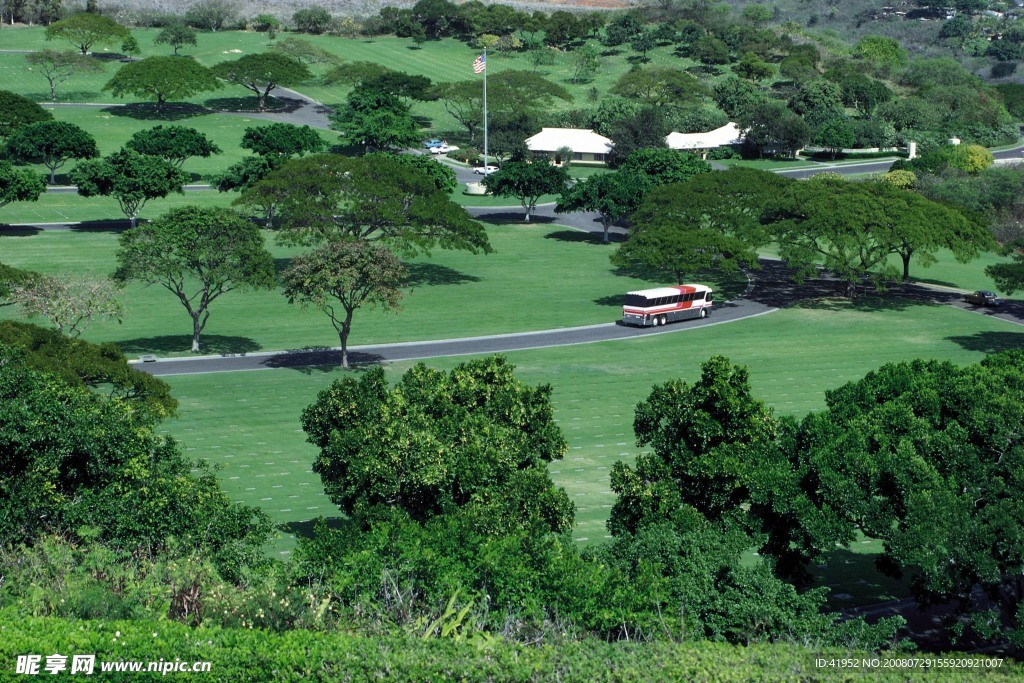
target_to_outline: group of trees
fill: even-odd
[[[629,238],[612,257],[614,263],[626,268],[640,267],[674,275],[680,283],[703,273],[756,266],[756,249],[768,243],[778,243],[780,254],[799,281],[816,275],[821,267],[846,285],[845,295],[852,296],[865,281],[880,289],[893,280],[909,280],[911,258],[925,265],[935,262],[936,251],[948,248],[956,259],[966,261],[997,246],[984,220],[883,180],[852,182],[825,173],[802,183],[754,169],[734,168],[724,172],[700,174],[683,183],[652,190],[632,215]],[[889,261],[892,255],[902,260],[901,271]]]

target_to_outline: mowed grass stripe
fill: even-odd
[[[860,377],[883,364],[922,357],[944,359],[963,364],[980,360],[984,354],[977,348],[991,340],[1008,347],[1024,348],[1024,335],[1016,325],[943,306],[915,306],[902,311],[823,310],[796,308],[732,324],[699,329],[680,334],[506,354],[517,367],[517,375],[530,384],[551,383],[556,417],[571,447],[565,459],[551,464],[552,476],[578,506],[576,537],[600,541],[607,533],[604,526],[614,497],[609,490],[609,470],[617,460],[631,461],[637,454],[631,427],[635,405],[648,395],[653,385],[678,377],[693,382],[699,375],[700,362],[717,353],[749,367],[754,392],[780,413],[800,416],[823,407],[824,391]],[[277,522],[296,523],[337,512],[323,496],[319,479],[306,472],[316,453],[298,430],[300,410],[313,401],[317,392],[343,373],[333,368],[300,371],[284,370],[167,378],[182,403],[181,416],[164,427],[203,458],[228,464],[220,474],[233,498],[262,506]],[[466,358],[442,358],[427,364],[447,370]],[[389,376],[396,379],[411,363],[388,365]],[[284,537],[273,548],[287,551],[292,542]],[[252,425],[232,430],[224,425]],[[319,507],[314,515],[304,508]],[[301,463],[280,467],[294,459]]]

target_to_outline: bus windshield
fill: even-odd
[[[648,306],[648,300],[645,296],[636,294],[625,294],[623,305],[642,308]]]

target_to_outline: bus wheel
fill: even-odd
[[[706,308],[702,308],[700,311],[699,317],[703,319],[707,317],[707,312]]]
[[[665,325],[667,324],[667,317],[666,315],[662,315],[661,317],[660,315],[660,325],[664,326]]]

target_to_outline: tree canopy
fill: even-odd
[[[264,247],[263,238],[257,226],[245,217],[229,209],[217,208],[185,207],[173,210],[152,221],[123,233],[117,255],[118,267],[113,277],[121,282],[132,281],[160,285],[175,295],[185,308],[193,322],[191,350],[198,353],[200,347],[200,336],[208,320],[210,305],[224,294],[241,289],[271,289],[275,283],[273,258]]]
[[[168,56],[154,56],[124,65],[118,71],[103,87],[103,91],[109,91],[116,97],[122,97],[129,94],[144,98],[155,100],[159,110],[167,101],[185,99],[201,92],[216,90],[222,87],[211,71],[192,59]]]
[[[139,212],[150,199],[162,198],[173,192],[183,193],[183,186],[188,180],[188,176],[168,162],[161,158],[142,155],[130,149],[123,149],[107,157],[78,163],[69,176],[82,197],[113,196],[134,228]]]
[[[410,112],[410,107],[401,100],[398,95],[369,86],[359,85],[349,94],[346,104],[331,114],[332,128],[339,131],[344,139],[351,144],[360,145],[367,151],[378,150],[398,150],[415,146],[420,139],[419,128]]]
[[[97,344],[64,335],[57,331],[18,321],[8,320],[0,322],[0,343],[18,347],[24,352],[20,360],[28,367],[60,377],[66,384],[88,387],[105,396],[110,396],[147,409],[159,417],[175,415],[178,403],[171,394],[171,389],[166,382],[148,373],[133,368],[117,345],[111,343]]]
[[[9,161],[0,160],[0,208],[15,201],[36,201],[46,191],[46,177],[34,171],[26,169],[15,169]]]
[[[130,30],[113,20],[100,14],[84,13],[79,13],[52,23],[47,26],[45,34],[47,40],[65,40],[73,46],[79,49],[82,55],[87,55],[94,45],[103,46],[117,44],[130,36]]]
[[[282,221],[282,238],[293,243],[315,244],[343,237],[366,239],[381,239],[401,254],[412,254],[436,247],[488,253],[491,249],[485,231],[463,208],[452,202],[447,192],[439,190],[433,178],[414,167],[381,154],[373,154],[358,158],[350,158],[337,155],[314,155],[290,161],[278,172],[288,186],[283,188],[279,211]]]
[[[150,129],[138,131],[125,143],[125,147],[144,155],[160,157],[180,169],[187,159],[195,157],[207,158],[214,154],[220,154],[222,150],[202,133],[192,128],[173,125],[164,127],[160,125]]]
[[[622,75],[609,91],[612,94],[629,99],[637,100],[647,105],[660,106],[668,105],[681,106],[699,101],[707,92],[706,88],[694,77],[684,71],[670,67],[645,67],[631,70]]]
[[[267,96],[278,86],[288,87],[301,84],[313,77],[306,65],[294,58],[282,53],[266,53],[246,55],[236,60],[219,63],[212,68],[213,74],[224,81],[242,86],[254,92],[258,98],[258,108],[263,111]]]
[[[240,146],[251,151],[255,154],[271,160],[273,165],[278,165],[285,160],[293,157],[321,151],[325,148],[326,144],[317,131],[306,125],[301,126],[285,123],[270,123],[270,124],[246,128]]]
[[[566,187],[568,175],[564,168],[544,163],[530,163],[519,161],[505,163],[500,170],[484,177],[483,183],[490,193],[500,197],[511,197],[519,200],[525,212],[524,221],[529,222],[531,214],[542,196],[549,194],[560,195]]]
[[[917,361],[886,365],[858,381],[826,393],[827,410],[809,415],[802,423],[798,457],[807,469],[822,510],[848,529],[885,541],[882,566],[909,572],[914,593],[923,604],[953,599],[976,631],[986,637],[1009,636],[1013,642],[1022,642],[1020,569],[1024,561],[1024,528],[1019,506],[1021,481],[1012,471],[1024,457],[1018,433],[1024,418],[1024,357],[1018,350],[990,356],[978,364],[962,367],[942,361]],[[993,611],[971,612],[972,594],[978,587],[986,593]]]
[[[934,253],[941,248],[950,248],[958,260],[967,261],[995,245],[986,229],[960,212],[884,182],[853,183],[837,178],[815,178],[808,182],[791,184],[766,210],[764,221],[780,245],[780,253],[799,279],[815,274],[819,264],[847,284],[847,294],[853,294],[857,285],[867,278],[878,288],[884,287],[885,282],[899,277],[899,271],[887,261],[890,254],[899,255],[903,262],[903,276],[909,279],[909,262],[914,255],[925,264],[935,261]]]
[[[448,373],[419,364],[405,373],[394,389],[389,387],[382,368],[372,368],[358,380],[347,378],[333,383],[303,412],[302,423],[310,441],[321,450],[312,469],[320,475],[329,498],[347,514],[366,520],[394,507],[421,522],[468,507],[496,512],[499,529],[515,527],[561,532],[571,529],[575,509],[565,493],[552,485],[545,464],[563,457],[568,447],[553,417],[549,386],[529,387],[513,375],[514,367],[500,356],[462,363]]]
[[[8,156],[14,160],[25,163],[40,163],[50,170],[50,183],[55,184],[55,172],[71,159],[89,159],[97,157],[99,153],[95,140],[88,132],[75,124],[61,121],[46,121],[26,125],[9,138],[7,145]]]
[[[197,46],[197,35],[195,30],[189,26],[183,23],[171,23],[163,28],[157,35],[154,41],[157,44],[166,44],[172,46],[175,56],[179,55],[179,50],[186,45]]]
[[[694,154],[665,148],[644,148],[632,152],[623,162],[619,168],[624,171],[642,174],[648,178],[652,185],[663,185],[683,182],[695,176],[711,172],[711,165]]]
[[[596,175],[577,182],[563,191],[556,205],[555,212],[595,211],[600,214],[602,226],[604,230],[603,241],[607,243],[609,239],[609,229],[613,223],[631,214],[640,204],[652,184],[647,176],[627,170],[620,170],[613,173]]]
[[[213,472],[186,459],[174,441],[156,434],[156,414],[117,398],[108,398],[45,373],[30,369],[18,347],[0,346],[0,400],[6,408],[0,412],[0,534],[7,542],[33,544],[45,533],[75,538],[91,529],[89,537],[126,550],[139,559],[151,557],[173,546],[177,552],[207,554],[224,576],[239,581],[246,567],[265,564],[263,546],[272,531],[270,521],[262,511],[233,504],[221,489]]]
[[[53,115],[32,100],[12,92],[0,89],[0,137],[8,137],[21,127],[31,123],[53,120]]]
[[[349,368],[347,345],[354,314],[357,308],[379,306],[384,310],[397,311],[406,274],[403,264],[391,251],[377,242],[355,239],[340,239],[317,246],[312,252],[295,257],[282,276],[285,285],[284,294],[290,303],[315,306],[327,315],[339,336],[341,351],[341,367]]]

